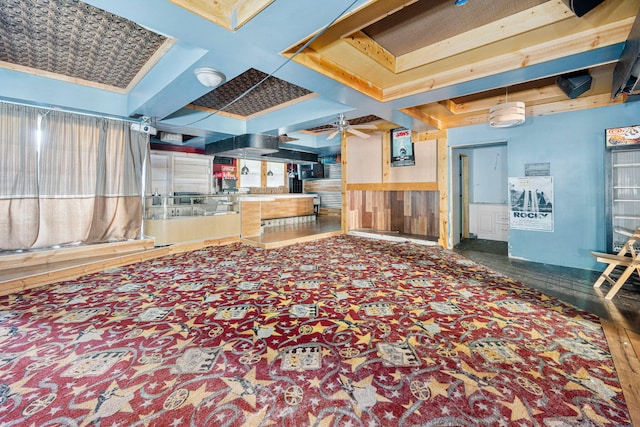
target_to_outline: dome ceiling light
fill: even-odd
[[[216,87],[223,83],[226,79],[226,76],[222,73],[212,68],[205,67],[194,69],[194,74],[195,74],[200,83],[207,87],[212,88]]]

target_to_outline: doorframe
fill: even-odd
[[[506,146],[508,151],[508,140],[496,140],[483,143],[479,143],[467,145],[458,145],[449,147],[449,164],[450,168],[449,185],[450,190],[449,207],[449,218],[451,226],[449,232],[449,236],[451,247],[455,247],[461,240],[462,232],[462,220],[461,215],[462,203],[462,197],[461,181],[460,177],[461,171],[460,165],[459,156],[464,155],[471,157],[466,152],[471,151],[476,148],[484,148],[492,146]],[[467,199],[470,193],[469,183],[467,183]],[[469,218],[468,210],[469,200],[467,203],[467,218]],[[471,160],[468,165],[470,171],[472,165]],[[466,231],[470,236],[470,231]]]
[[[459,240],[469,238],[469,158],[467,154],[458,153],[459,163],[459,192],[460,204],[459,209],[460,227]]]

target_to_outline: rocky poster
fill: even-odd
[[[509,177],[509,200],[510,206],[509,213],[510,217],[509,224],[511,229],[552,232],[554,228],[553,203],[553,182],[551,176],[534,176],[530,177]]]

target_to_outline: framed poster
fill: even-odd
[[[628,127],[605,129],[606,141],[606,146],[607,148],[624,146],[640,144],[640,126],[632,126]]]
[[[529,177],[510,177],[508,182],[509,188],[509,225],[511,229],[553,232],[554,228],[553,203],[553,182],[551,176],[531,176]]]
[[[413,148],[413,144],[411,141],[411,130],[404,128],[391,129],[391,159],[390,163],[392,167],[411,166],[415,165],[415,157]]]

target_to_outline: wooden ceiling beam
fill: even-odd
[[[451,113],[454,114],[458,114],[460,109],[460,105],[452,100],[444,100],[439,102],[439,104]]]
[[[611,100],[611,95],[607,93],[590,96],[580,97],[573,99],[569,99],[557,102],[537,105],[533,105],[527,108],[527,116],[541,116],[551,114],[589,109],[621,104],[625,101],[620,99]]]
[[[448,118],[443,122],[443,128],[446,129],[482,124],[487,124],[489,119],[488,118],[488,111],[485,110],[484,112],[478,112],[470,114],[462,115],[455,115]]]
[[[447,138],[447,130],[434,130],[432,131],[416,132],[412,133],[412,142],[417,143],[424,142],[428,142],[439,139],[443,138]]]
[[[609,106],[623,103],[624,99],[611,100],[610,93],[604,93],[595,95],[544,103],[526,106],[526,117],[533,117],[566,112]],[[488,123],[488,109],[474,111],[468,114],[463,114],[452,116],[442,121],[442,124],[444,129]]]
[[[364,33],[360,31],[358,31],[348,36],[344,37],[344,41],[357,49],[361,52],[389,70],[395,73],[396,65],[396,58],[386,49]]]
[[[169,0],[174,4],[216,24],[233,32],[243,25],[275,0],[220,0],[216,1],[204,0]]]
[[[558,0],[544,3],[540,5],[468,31],[449,38],[435,44],[421,48],[396,58],[396,73],[402,72],[471,50],[548,25],[570,18],[573,14],[562,1]]]
[[[582,53],[599,47],[625,42],[636,16],[634,16],[575,33],[569,35],[500,55],[482,58],[474,62],[470,62],[458,67],[445,70],[390,87],[384,89],[384,102],[415,94],[505,72],[528,66],[545,62],[575,54]]]
[[[545,99],[559,100],[558,98],[566,99],[566,95],[557,85],[549,85],[543,87],[520,91],[502,95],[488,97],[475,101],[455,103],[452,102],[455,106],[454,114],[462,114],[488,110],[492,106],[505,101],[507,97],[512,100],[517,101],[521,101],[527,103],[534,102],[545,103]]]
[[[400,109],[400,111],[434,128],[434,130],[439,130],[444,129],[444,125],[442,121],[428,114],[424,111],[417,107],[411,107],[407,108]]]
[[[378,100],[382,100],[383,92],[381,88],[349,71],[336,64],[309,47],[295,57],[295,61],[309,68],[317,71],[341,83],[373,98]],[[287,52],[285,56],[291,56],[292,52]]]

